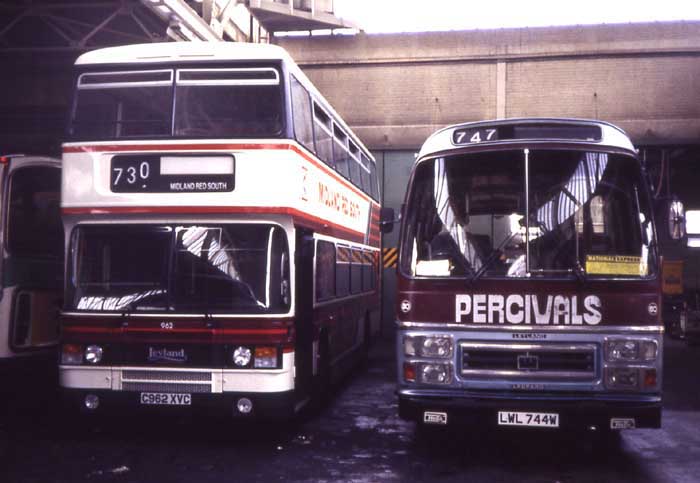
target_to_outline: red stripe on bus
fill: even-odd
[[[98,333],[102,334],[115,332],[119,329],[110,327],[82,327],[68,326],[64,326],[62,329],[63,332],[84,333]]]
[[[289,143],[275,144],[237,143],[230,144],[221,143],[211,144],[163,144],[143,145],[139,144],[111,145],[98,145],[64,146],[63,153],[117,152],[140,151],[176,151],[180,150],[195,151],[224,150],[292,150],[313,164],[325,171],[332,177],[369,203],[379,206],[376,202],[329,167],[297,146]]]
[[[288,329],[199,329],[195,328],[189,329],[162,329],[158,328],[130,327],[123,330],[123,332],[128,333],[138,332],[142,333],[149,332],[153,333],[196,334],[229,335],[288,335]],[[64,332],[85,333],[110,333],[122,330],[121,328],[98,327],[63,327]]]
[[[365,236],[364,232],[351,229],[293,208],[285,207],[247,207],[207,206],[165,206],[139,207],[118,206],[114,207],[83,207],[63,208],[62,213],[66,215],[83,215],[88,214],[92,215],[109,214],[223,214],[229,213],[244,214],[256,213],[289,215],[308,220],[322,226],[331,226],[336,230],[360,237]]]
[[[287,335],[288,331],[287,329],[203,329],[194,328],[188,329],[167,329],[140,327],[130,327],[125,329],[125,333],[135,332],[144,333],[171,333],[194,334],[228,335]]]

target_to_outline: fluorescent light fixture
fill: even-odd
[[[692,234],[700,234],[700,210],[687,210],[685,214],[686,218],[686,231],[689,235]]]

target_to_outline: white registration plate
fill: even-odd
[[[140,403],[146,405],[179,405],[186,406],[191,405],[191,394],[179,393],[157,393],[143,392],[140,396]]]
[[[559,417],[558,413],[517,412],[503,411],[498,411],[498,425],[509,426],[547,427],[559,428]]]

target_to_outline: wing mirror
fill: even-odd
[[[380,231],[384,234],[393,232],[394,223],[398,222],[401,219],[395,217],[395,210],[392,208],[384,207],[380,209]]]
[[[667,206],[667,226],[669,238],[676,241],[684,239],[686,235],[686,218],[683,202],[675,198],[668,201]]]

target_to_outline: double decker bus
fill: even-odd
[[[60,212],[60,160],[41,156],[5,155],[0,157],[0,249],[2,253],[0,260],[1,287],[0,294],[0,379],[3,383],[3,391],[13,395],[33,393],[56,387],[56,353],[58,341],[58,312],[61,306],[63,277],[63,235]]]
[[[61,340],[60,384],[68,404],[94,413],[112,406],[179,406],[181,411],[218,405],[238,416],[289,417],[322,392],[364,354],[379,325],[379,192],[375,159],[282,48],[270,45],[222,43],[165,43],[108,48],[83,54],[76,62],[75,94],[69,129],[70,140],[63,147],[63,187],[62,208],[66,237],[66,277]]]
[[[423,145],[412,172],[402,220],[398,280],[397,315],[398,388],[400,416],[422,423],[442,425],[476,420],[496,426],[533,426],[543,428],[623,429],[661,426],[663,325],[660,319],[661,283],[653,211],[646,178],[633,145],[622,130],[605,122],[559,119],[512,119],[455,125],[436,132]]]

